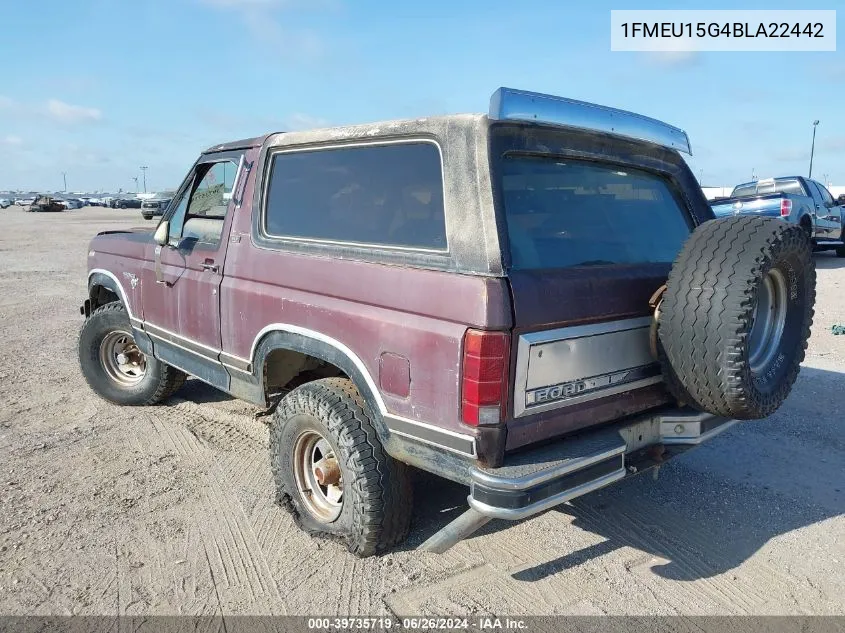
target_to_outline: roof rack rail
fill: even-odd
[[[502,87],[492,95],[488,117],[492,120],[503,121],[511,120],[547,124],[601,132],[617,136],[650,142],[663,147],[692,155],[689,139],[685,131],[655,119],[622,110],[552,95],[531,92]]]

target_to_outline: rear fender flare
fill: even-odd
[[[252,359],[253,372],[260,385],[264,385],[264,369],[266,360],[271,352],[278,350],[288,350],[302,353],[334,365],[346,374],[364,399],[375,418],[374,422],[378,433],[383,441],[390,435],[384,419],[386,408],[375,383],[360,358],[339,342],[314,332],[292,331],[292,326],[285,326],[285,329],[274,329],[266,328],[259,333],[253,346]]]
[[[815,231],[816,224],[816,220],[807,208],[802,208],[799,216],[797,220],[797,224],[801,225],[805,222],[809,223],[810,227]]]

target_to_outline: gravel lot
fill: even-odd
[[[5,227],[0,240],[0,604],[0,614],[398,614],[845,614],[845,379],[845,336],[832,336],[831,324],[845,322],[845,261],[827,253],[818,255],[818,300],[812,342],[799,382],[786,405],[770,420],[745,423],[661,469],[658,481],[644,475],[519,524],[493,523],[443,556],[414,552],[413,548],[462,510],[463,488],[421,474],[412,535],[403,550],[361,561],[335,543],[311,539],[297,530],[288,515],[272,503],[266,425],[252,417],[255,409],[192,380],[169,404],[152,408],[119,408],[94,397],[79,374],[76,357],[80,304],[85,295],[87,240],[99,230],[145,224],[137,210],[84,209],[58,214],[28,214],[14,207],[0,212]]]

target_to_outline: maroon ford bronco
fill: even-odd
[[[738,420],[767,417],[786,399],[803,361],[815,297],[815,276],[809,241],[798,226],[757,216],[716,219],[680,152],[690,153],[686,133],[640,115],[552,96],[501,89],[494,94],[488,115],[457,115],[271,135],[212,147],[196,161],[155,230],[104,231],[90,243],[88,289],[79,347],[82,372],[95,393],[116,404],[149,405],[166,400],[190,376],[272,412],[270,453],[278,500],[309,533],[339,535],[357,555],[368,556],[401,542],[409,530],[412,500],[409,465],[469,486],[468,509],[421,546],[440,553],[492,518],[521,519],[655,466],[721,432]]]

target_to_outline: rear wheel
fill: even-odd
[[[809,240],[801,227],[772,219],[753,217],[732,217],[709,221],[697,228],[674,262],[659,313],[658,331],[663,369],[667,385],[678,399],[704,411],[739,419],[763,418],[774,412],[787,397],[799,371],[809,336],[815,297],[815,272]]]
[[[807,239],[812,241],[813,237],[813,227],[811,222],[809,218],[805,216],[800,220],[800,226],[805,233],[807,237]]]
[[[285,396],[274,415],[270,435],[271,461],[279,502],[290,510],[299,526],[308,533],[342,539],[353,554],[363,557],[383,551],[404,540],[409,530],[411,516],[412,494],[407,466],[391,458],[384,450],[376,433],[369,410],[352,383],[348,379],[328,378],[302,385]]]
[[[79,341],[79,359],[82,372],[92,390],[106,400],[123,405],[151,405],[166,399],[182,386],[186,378],[184,373],[140,351],[134,340],[128,316],[123,305],[117,301],[102,306],[95,310],[83,325]]]

